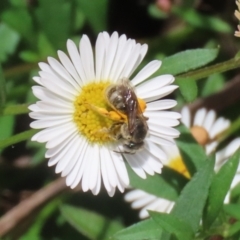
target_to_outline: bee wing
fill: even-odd
[[[124,100],[126,106],[126,110],[128,122],[128,129],[131,135],[133,133],[136,127],[135,122],[136,118],[139,114],[142,115],[142,112],[140,106],[139,106],[137,97],[133,88],[130,84],[129,80],[127,78],[123,78],[125,79],[122,79],[121,89],[121,93]]]

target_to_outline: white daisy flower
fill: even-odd
[[[240,147],[240,137],[238,137],[230,142],[225,148],[221,150],[216,153],[216,157],[215,168],[214,168],[216,172],[221,168],[223,164],[225,164],[228,160]],[[230,190],[231,189],[233,189],[236,185],[240,183],[240,164],[239,164],[235,175],[231,184]],[[229,191],[226,196],[224,200],[224,203],[229,203],[230,201],[230,191]]]
[[[220,134],[226,130],[230,125],[230,121],[222,117],[217,118],[217,113],[213,110],[206,111],[208,110],[204,108],[197,110],[196,114],[191,119],[191,115],[188,107],[184,107],[181,112],[182,116],[181,120],[184,125],[189,128],[192,134],[198,143],[204,147],[207,155],[211,154],[216,148],[219,142],[218,143],[218,138]]]
[[[146,178],[146,174],[161,173],[162,163],[166,156],[159,146],[163,144],[174,144],[173,138],[179,137],[179,132],[172,127],[179,124],[180,113],[165,111],[177,105],[175,100],[158,100],[174,91],[178,87],[172,84],[175,78],[171,75],[163,75],[149,79],[150,76],[160,68],[161,62],[156,60],[149,63],[138,73],[134,77],[130,77],[142,61],[147,51],[147,44],[142,45],[131,39],[127,39],[125,35],[120,36],[115,32],[110,36],[105,31],[98,35],[94,52],[87,36],[83,34],[78,47],[71,40],[67,41],[68,56],[63,51],[58,51],[59,61],[49,56],[48,63],[39,63],[40,70],[39,77],[32,78],[41,86],[33,86],[33,93],[40,101],[30,106],[30,116],[37,121],[31,123],[31,128],[44,129],[33,136],[32,140],[46,144],[47,151],[45,155],[49,159],[48,166],[56,165],[56,173],[60,173],[66,180],[67,185],[74,189],[80,182],[83,191],[91,190],[94,195],[99,193],[101,186],[101,178],[109,195],[112,197],[117,187],[122,193],[129,184],[129,179],[123,156],[134,171],[142,178]],[[131,154],[113,150],[120,149],[126,143],[126,139],[118,139],[113,136],[113,129],[127,125],[126,116],[109,104],[106,94],[106,90],[123,79],[131,79],[131,86],[135,89],[138,105],[142,112],[147,119],[148,135],[142,140],[143,144],[142,149]]]
[[[144,191],[137,189],[135,189],[125,194],[124,199],[128,202],[132,202],[130,206],[134,209],[140,209],[139,216],[142,219],[149,217],[148,210],[154,211],[161,212],[169,213],[172,209],[175,203],[174,201],[171,201],[163,198],[157,197]]]
[[[222,132],[227,129],[230,125],[230,121],[227,120],[221,117],[216,120],[216,113],[212,110],[208,111],[203,108],[198,110],[193,118],[193,123],[191,123],[190,111],[186,106],[182,110],[182,117],[181,121],[190,129],[197,142],[204,146],[206,151],[207,155],[213,152],[217,146],[218,142],[215,138]],[[124,199],[129,202],[133,202],[131,204],[132,208],[136,209],[140,209],[139,217],[143,219],[149,216],[147,210],[169,213],[174,205],[174,201],[158,197],[141,190],[135,189],[137,190],[132,190],[125,194]],[[173,169],[186,177],[190,179],[190,175],[184,163],[177,145],[171,146],[161,146],[167,157],[163,162],[164,165]],[[216,155],[216,161],[215,170],[217,171],[221,166],[236,150],[240,140],[238,139],[230,144],[227,148],[222,151],[219,151]],[[209,144],[209,140],[216,140],[214,141]],[[238,181],[236,175],[235,179]]]

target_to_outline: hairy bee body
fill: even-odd
[[[117,123],[113,125],[110,131],[115,139],[122,142],[124,150],[124,153],[132,153],[132,154],[136,152],[142,148],[144,144],[144,140],[147,134],[148,130],[148,126],[145,118],[142,113],[142,111],[139,105],[138,100],[133,88],[132,88],[128,79],[125,78],[121,80],[116,84],[110,85],[106,90],[106,98],[110,106],[114,109],[127,117],[127,122]]]

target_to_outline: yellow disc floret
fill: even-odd
[[[170,163],[167,165],[171,168],[183,175],[187,178],[189,179],[190,177],[190,175],[181,157],[182,156],[177,156],[176,158],[172,159]]]
[[[110,131],[116,130],[115,125],[118,124],[118,126],[127,121],[127,117],[113,109],[109,104],[106,99],[105,92],[106,88],[112,83],[105,81],[107,82],[96,82],[90,83],[82,87],[80,94],[77,97],[74,103],[75,109],[73,119],[76,124],[81,135],[86,137],[90,143],[96,143],[101,144],[110,143],[116,141]],[[143,100],[139,100],[140,107],[144,112],[145,105]]]
[[[92,143],[96,142],[101,144],[113,141],[113,140],[109,134],[108,130],[112,125],[115,122],[109,118],[103,116],[99,113],[98,109],[110,110],[104,97],[104,89],[111,84],[108,82],[97,82],[99,83],[93,82],[95,83],[90,83],[82,87],[80,95],[76,99],[74,103],[75,109],[74,116],[74,120],[78,128],[80,133],[88,139]]]

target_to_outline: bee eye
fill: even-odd
[[[135,143],[131,143],[133,142],[129,143],[129,148],[134,148],[135,147]]]

